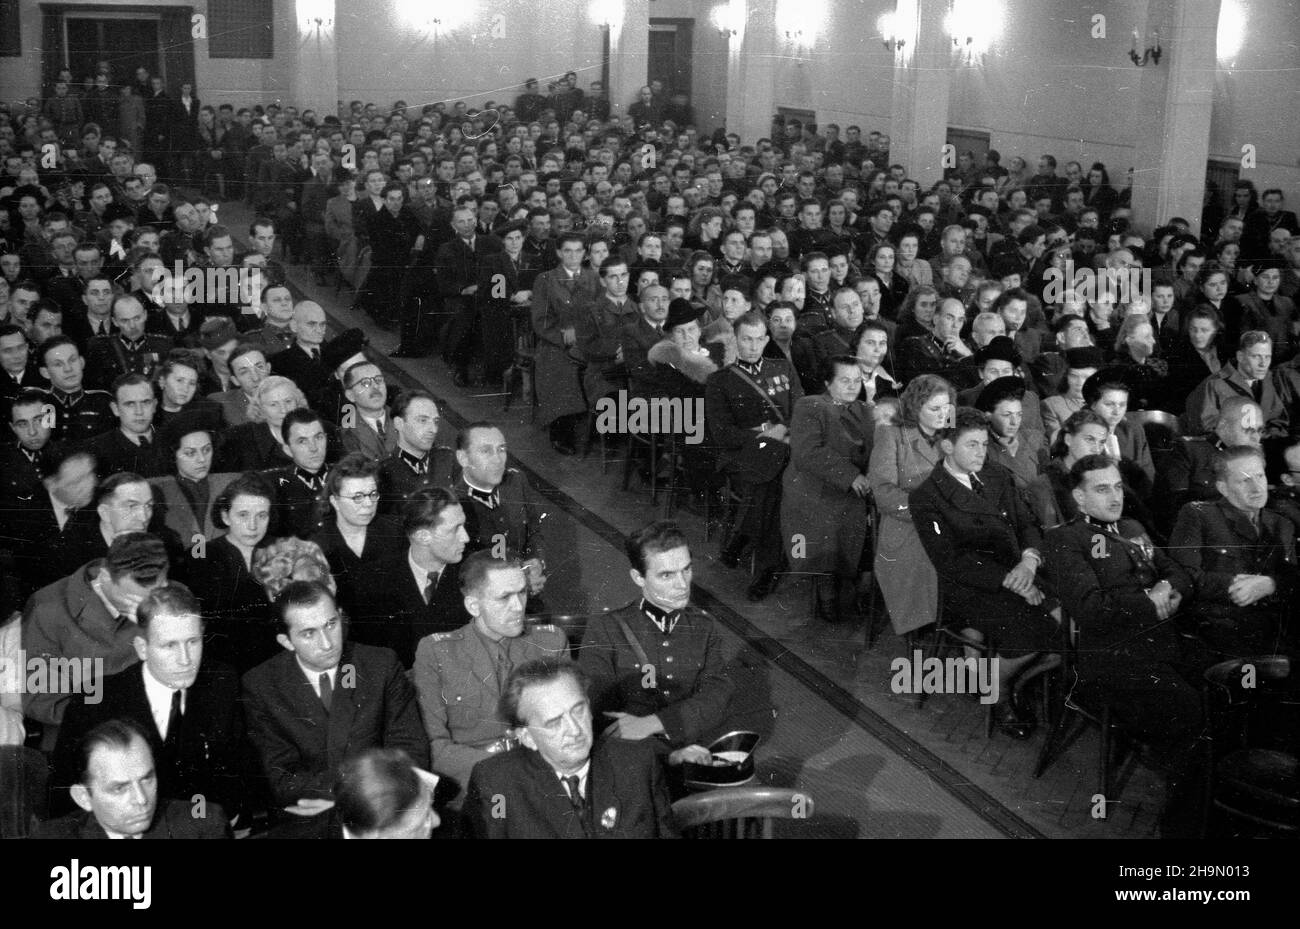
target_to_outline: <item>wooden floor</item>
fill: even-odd
[[[816,817],[784,831],[804,837],[923,838],[975,837],[1152,838],[1162,790],[1158,777],[1132,761],[1118,771],[1119,797],[1109,801],[1105,819],[1094,818],[1098,747],[1097,731],[1084,728],[1040,780],[1031,776],[1045,732],[1018,744],[1000,733],[984,738],[985,709],[970,696],[933,696],[918,710],[912,697],[890,692],[891,660],[903,653],[903,641],[886,628],[867,652],[863,626],[833,626],[811,619],[809,580],[790,575],[768,599],[753,605],[743,595],[749,579],[744,569],[727,569],[718,562],[716,541],[705,544],[703,520],[683,508],[674,513],[693,542],[697,602],[717,616],[736,664],[738,687],[737,725],[763,733],[757,756],[760,781],[807,790],[816,802]],[[634,476],[630,491],[621,491],[621,461],[611,461],[603,474],[598,446],[586,460],[560,457],[551,450],[544,428],[528,423],[528,410],[517,401],[504,415],[500,393],[457,389],[437,355],[425,359],[384,361],[391,382],[425,386],[443,401],[446,432],[440,431],[439,444],[452,444],[456,427],[477,419],[495,420],[504,430],[514,459],[554,504],[546,522],[550,579],[546,593],[548,608],[557,612],[596,611],[628,602],[636,595],[621,548],[621,535],[663,515]],[[289,270],[296,299],[312,298],[326,308],[333,332],[355,325],[367,331],[375,352],[386,355],[397,346],[396,333],[373,327],[367,315],[351,312],[352,290],[316,287],[306,270]],[[223,222],[234,229],[247,228],[248,210],[230,202],[221,206]]]

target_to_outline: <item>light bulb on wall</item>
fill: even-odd
[[[319,33],[323,31],[332,29],[334,24],[333,15],[334,3],[329,0],[296,0],[296,14],[300,29],[305,34]]]
[[[1002,31],[1004,10],[998,2],[989,3],[984,0],[954,0],[953,5],[945,20],[945,29],[951,37],[955,49],[965,58],[972,59],[987,52]]]
[[[396,0],[396,7],[399,18],[412,27],[443,34],[458,28],[470,22],[477,14],[477,0]]]
[[[899,0],[895,10],[881,15],[877,22],[877,26],[886,49],[902,58],[904,62],[909,61],[915,49],[918,26],[917,0]]]
[[[745,6],[745,0],[730,0],[714,7],[711,13],[711,18],[713,23],[723,37],[743,36],[746,15]]]
[[[775,18],[777,35],[799,45],[812,46],[825,25],[827,18],[827,0],[778,0]]]
[[[608,27],[613,33],[621,30],[624,17],[624,5],[622,0],[591,0],[589,7],[589,17],[594,24]]]

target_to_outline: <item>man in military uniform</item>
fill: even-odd
[[[50,398],[53,402],[55,417],[52,441],[78,443],[116,427],[117,419],[112,410],[113,399],[107,391],[83,389],[85,362],[75,342],[65,335],[49,338],[40,348],[41,374],[51,382]]]
[[[1216,487],[1215,456],[1228,447],[1244,445],[1260,447],[1264,421],[1261,408],[1250,397],[1234,396],[1224,400],[1213,434],[1205,436],[1190,436],[1175,442],[1172,452],[1157,478],[1156,501],[1167,508],[1164,527],[1171,526],[1185,504],[1194,501],[1212,500],[1220,495]]]
[[[440,417],[436,401],[428,392],[414,390],[400,394],[392,408],[392,421],[398,432],[398,446],[392,455],[382,461],[380,467],[381,514],[396,515],[403,513],[403,500],[416,490],[432,487],[450,487],[454,457],[451,449],[435,445]]]
[[[804,394],[799,381],[786,360],[762,356],[769,339],[766,320],[759,313],[749,312],[735,321],[738,361],[709,377],[705,391],[705,420],[720,463],[730,475],[744,499],[736,519],[736,535],[723,554],[724,563],[735,567],[743,550],[751,543],[755,550],[754,576],[748,592],[750,600],[760,600],[770,592],[783,562],[783,542],[780,531],[780,496],[782,475],[790,454],[788,432],[795,401]]]
[[[605,735],[628,740],[652,739],[661,756],[691,744],[703,744],[725,732],[734,685],[726,671],[721,639],[712,617],[689,604],[692,574],[691,553],[686,538],[675,523],[663,521],[651,524],[632,534],[625,542],[633,582],[641,589],[641,598],[621,608],[595,617],[588,626],[579,652],[579,664],[591,680],[590,694],[597,725],[605,726]]]
[[[286,414],[281,428],[284,439],[283,448],[292,460],[291,465],[262,472],[278,493],[270,534],[274,536],[296,536],[307,540],[323,529],[325,486],[328,474],[326,462],[329,439],[324,422],[317,413],[309,409],[298,409]]]
[[[115,427],[89,440],[84,446],[97,458],[97,472],[102,479],[114,473],[131,472],[147,477],[158,477],[170,471],[172,467],[160,445],[153,423],[157,407],[157,401],[153,387],[142,374],[129,373],[119,377],[113,384],[111,409],[116,418]]]
[[[563,656],[569,647],[565,633],[551,625],[526,625],[525,620],[528,580],[524,563],[512,555],[498,559],[489,551],[477,551],[466,558],[460,568],[460,583],[465,606],[473,621],[459,629],[427,636],[417,646],[413,675],[433,756],[433,770],[455,782],[458,793],[451,806],[458,808],[472,768],[480,760],[513,746],[507,723],[499,718],[496,707],[511,669],[534,658]]]
[[[47,394],[40,390],[26,389],[17,395],[10,407],[10,426],[16,441],[6,444],[0,452],[0,509],[7,509],[32,500],[44,477],[49,473],[49,445],[54,419],[53,411]]]
[[[507,551],[519,553],[528,581],[531,612],[541,612],[539,596],[547,582],[542,521],[545,515],[544,503],[520,471],[507,467],[508,450],[504,433],[486,420],[468,424],[458,435],[456,457],[462,471],[454,487],[465,511],[469,551],[487,549],[500,558]]]
[[[1194,588],[1185,569],[1153,546],[1138,524],[1121,518],[1125,491],[1117,460],[1106,455],[1089,455],[1077,461],[1070,471],[1071,493],[1081,512],[1072,522],[1047,530],[1048,559],[1065,614],[1078,629],[1077,666],[1079,697],[1106,700],[1118,724],[1162,755],[1167,764],[1168,784],[1160,828],[1164,837],[1198,835],[1201,803],[1200,739],[1204,727],[1199,693],[1180,673],[1181,652],[1171,619]]]
[[[1189,618],[1201,639],[1218,658],[1278,653],[1288,603],[1296,584],[1295,530],[1289,519],[1265,508],[1269,497],[1263,451],[1257,446],[1229,446],[1215,453],[1214,468],[1218,500],[1189,502],[1180,513],[1169,543],[1172,557],[1182,565],[1196,583],[1197,597]]]
[[[147,315],[144,307],[138,299],[127,294],[114,298],[112,316],[115,333],[92,338],[87,347],[87,382],[94,388],[105,389],[125,374],[136,373],[149,377],[171,349],[173,341],[165,336],[146,333]]]

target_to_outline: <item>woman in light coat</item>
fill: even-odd
[[[869,478],[880,521],[880,531],[875,558],[876,575],[895,630],[901,636],[936,622],[938,597],[937,574],[912,523],[908,495],[922,483],[942,460],[937,433],[947,425],[955,409],[955,389],[945,380],[933,375],[920,375],[909,382],[900,399],[900,425],[882,425],[876,430],[869,466]]]

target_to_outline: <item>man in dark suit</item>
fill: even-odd
[[[341,384],[346,403],[341,421],[340,435],[343,447],[349,453],[359,452],[375,462],[389,457],[397,450],[399,432],[389,413],[388,406],[388,387],[381,369],[373,363],[363,359],[347,366],[343,374]]]
[[[149,477],[159,476],[168,470],[153,423],[157,402],[153,387],[142,374],[130,373],[118,378],[112,386],[113,401],[110,408],[117,419],[117,428],[103,433],[86,442],[84,446],[96,456],[98,474],[104,478],[116,473],[129,472]]]
[[[1145,431],[1142,427],[1131,424],[1126,418],[1130,388],[1124,369],[1111,367],[1099,370],[1085,381],[1082,391],[1085,406],[1102,417],[1111,431],[1105,442],[1105,453],[1119,462],[1127,484],[1142,497],[1149,496],[1154,485],[1155,469]]]
[[[752,544],[755,551],[754,576],[747,596],[756,601],[770,593],[782,564],[784,545],[780,530],[780,503],[782,475],[790,455],[788,435],[795,401],[804,395],[799,381],[787,361],[762,356],[769,339],[766,321],[761,314],[750,312],[739,318],[734,325],[739,360],[708,378],[705,391],[705,420],[721,466],[729,473],[745,500],[736,518],[737,532],[729,548],[723,554],[724,563],[736,565],[744,548]]]
[[[662,327],[667,318],[670,300],[668,288],[658,285],[642,288],[638,296],[640,313],[619,331],[619,346],[622,351],[623,363],[630,377],[636,379],[645,375],[651,366],[648,357],[649,349],[666,337]]]
[[[402,514],[404,498],[417,490],[432,487],[449,487],[455,458],[451,449],[436,445],[440,414],[435,399],[425,391],[403,391],[393,403],[392,420],[398,434],[398,446],[392,455],[382,461],[380,469],[381,514],[396,515]]]
[[[31,363],[28,337],[21,326],[11,324],[0,326],[0,410],[23,391],[31,388],[42,389],[49,387],[48,382],[40,373],[38,365]]]
[[[1297,578],[1294,525],[1283,516],[1265,508],[1269,497],[1263,451],[1257,446],[1230,446],[1216,452],[1214,459],[1215,486],[1219,499],[1191,502],[1182,508],[1170,540],[1170,553],[1189,573],[1196,585],[1197,595],[1187,621],[1214,654],[1211,660],[1265,654],[1278,654],[1284,647],[1281,638]]]
[[[143,304],[133,296],[123,295],[113,300],[112,318],[116,330],[114,334],[92,338],[87,347],[86,382],[93,388],[106,389],[124,375],[133,373],[142,375],[147,379],[166,357],[173,344],[168,337],[146,333],[147,316]]]
[[[470,620],[459,589],[458,566],[464,555],[469,538],[465,530],[465,513],[453,491],[443,486],[418,490],[406,500],[402,527],[407,543],[364,575],[357,587],[358,614],[352,630],[355,640],[393,649],[404,668],[413,666],[417,644],[427,635],[458,629]]]
[[[691,554],[686,538],[674,523],[657,521],[632,534],[625,543],[633,581],[641,590],[641,598],[617,610],[595,617],[587,627],[579,654],[582,668],[590,678],[593,707],[608,735],[627,740],[650,740],[662,754],[724,733],[734,685],[726,670],[720,637],[711,616],[690,605]]]
[[[443,300],[443,312],[454,316],[443,350],[444,359],[454,368],[458,386],[467,386],[469,365],[481,355],[481,331],[475,308],[480,263],[488,255],[502,251],[504,247],[500,239],[492,235],[481,235],[476,232],[477,215],[470,206],[457,207],[452,216],[452,225],[455,237],[441,245],[436,252],[435,263],[438,291]],[[415,339],[416,333],[404,326],[402,348],[418,353],[418,346],[407,343],[407,338]]]
[[[271,357],[272,373],[291,379],[304,394],[310,407],[328,415],[333,413],[325,409],[324,400],[329,373],[324,366],[321,355],[321,347],[326,335],[327,323],[323,308],[313,301],[305,300],[296,305],[290,327],[294,335],[294,344]]]
[[[114,538],[124,533],[148,531],[152,515],[153,489],[141,476],[128,472],[118,472],[101,481],[95,489],[92,507],[76,514],[65,531],[41,555],[51,565],[53,577],[66,577],[90,562],[104,557]]]
[[[501,714],[517,732],[523,748],[495,755],[476,764],[471,775],[464,808],[469,834],[477,838],[668,838],[677,836],[670,800],[658,759],[645,743],[606,738],[593,748],[592,707],[581,670],[568,661],[540,658],[521,665],[509,675],[501,701]],[[505,815],[495,815],[503,799]]]
[[[508,451],[504,435],[498,427],[485,421],[468,424],[458,435],[456,457],[461,470],[455,488],[466,515],[466,531],[469,537],[467,551],[492,550],[499,558],[508,551],[521,557],[528,578],[532,612],[542,611],[536,604],[546,582],[545,546],[541,522],[546,517],[545,503],[534,491],[525,475],[515,469],[507,467]]]
[[[1034,723],[1019,706],[1014,689],[1025,681],[1059,663],[1055,655],[1057,620],[1048,612],[1055,607],[1043,590],[1044,582],[1038,573],[1043,561],[1041,535],[1009,472],[997,463],[986,463],[991,429],[984,413],[964,408],[957,411],[955,424],[944,431],[940,446],[945,459],[911,495],[912,521],[933,564],[944,566],[941,583],[945,612],[959,629],[977,631],[979,640],[996,646],[998,683],[996,717],[1002,731],[1016,739],[1028,738]]]
[[[1232,396],[1223,401],[1213,435],[1185,437],[1175,441],[1172,451],[1157,479],[1156,503],[1164,507],[1165,526],[1171,526],[1184,505],[1193,501],[1214,500],[1218,495],[1214,463],[1216,454],[1231,446],[1260,446],[1264,422],[1261,409],[1252,399],[1241,396]]]
[[[244,674],[243,696],[248,723],[248,735],[270,787],[274,803],[297,815],[314,815],[329,806],[337,766],[350,755],[374,746],[404,749],[417,766],[428,768],[428,743],[419,716],[415,692],[392,651],[346,641],[346,619],[340,616],[333,595],[319,582],[294,581],[278,597],[279,633],[276,638],[285,651]]]
[[[13,399],[8,411],[10,427],[16,440],[0,449],[0,508],[11,510],[21,503],[28,503],[34,498],[43,478],[50,472],[50,441],[53,423],[53,410],[46,392],[34,389],[25,389]]]
[[[85,734],[101,723],[114,718],[130,719],[146,734],[156,764],[159,798],[190,802],[196,794],[219,804],[232,820],[241,810],[244,781],[242,766],[243,729],[239,701],[239,680],[232,667],[202,661],[203,622],[199,602],[185,586],[172,583],[149,592],[136,610],[138,629],[133,644],[141,663],[106,678],[95,702],[74,699],[67,708],[54,754],[55,787],[68,787],[76,782],[77,748]]]
[[[1200,833],[1203,716],[1200,696],[1182,675],[1182,653],[1171,620],[1195,588],[1186,570],[1153,545],[1137,523],[1122,518],[1124,485],[1116,459],[1092,454],[1077,461],[1070,471],[1071,492],[1081,514],[1069,523],[1047,530],[1048,563],[1058,588],[1064,616],[1077,630],[1079,698],[1101,697],[1111,706],[1116,722],[1161,754],[1168,765],[1166,801],[1161,820],[1162,837],[1194,836]]]
[[[70,794],[82,811],[40,824],[32,837],[39,839],[212,839],[229,838],[229,824],[225,813],[216,803],[205,806],[203,816],[195,816],[195,806],[189,799],[159,802],[158,776],[147,736],[134,721],[111,718],[86,734],[77,753],[76,779]]]

